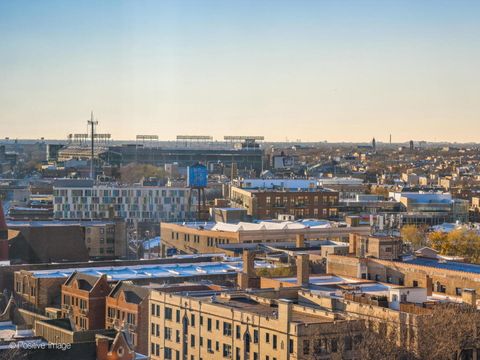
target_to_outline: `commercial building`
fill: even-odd
[[[154,186],[130,185],[122,185],[115,183],[101,183],[90,180],[60,179],[54,181],[54,218],[59,219],[83,219],[103,219],[122,218],[130,222],[184,221],[186,219],[195,219],[196,203],[196,195],[188,188],[183,187],[179,188]]]
[[[457,221],[464,222],[468,221],[470,203],[466,200],[456,199],[449,193],[405,192],[394,192],[388,195],[402,205],[402,221],[405,223],[437,225],[446,222],[453,222]]]
[[[295,216],[295,218],[335,218],[338,213],[339,192],[318,186],[316,180],[303,180],[271,179],[267,180],[259,179],[245,179],[234,183],[230,190],[230,200],[237,206],[247,209],[247,214],[255,219],[275,219],[282,214],[289,214]]]
[[[260,244],[271,245],[290,242],[295,243],[298,235],[302,235],[307,241],[314,240],[347,240],[352,228],[339,227],[337,223],[321,220],[301,220],[299,221],[282,221],[274,222],[266,221],[257,223],[241,222],[236,224],[201,222],[187,223],[161,223],[161,232],[162,246],[169,248],[174,248],[181,252],[188,253],[222,253],[229,252],[228,248],[237,244]],[[356,232],[365,235],[369,234],[371,229],[367,226],[354,228]]]

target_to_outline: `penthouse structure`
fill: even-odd
[[[115,183],[101,183],[90,180],[60,179],[55,181],[53,186],[54,198],[54,218],[59,219],[105,219],[117,217],[126,219],[128,221],[150,222],[167,221],[182,221],[195,218],[196,204],[196,198],[189,188],[134,185],[122,185]]]
[[[338,211],[339,192],[319,186],[316,180],[263,179],[246,179],[244,180],[236,181],[230,190],[230,199],[237,206],[247,209],[247,214],[255,219],[267,219],[278,218],[279,215],[286,214],[292,215],[296,218],[319,218],[324,219],[337,217]]]

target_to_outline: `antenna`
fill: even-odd
[[[91,128],[91,157],[90,172],[90,176],[93,181],[94,179],[94,141],[95,135],[94,137],[95,130],[95,126],[98,125],[98,121],[94,120],[93,110],[92,112],[91,110],[91,117],[89,121],[88,119],[88,124]]]

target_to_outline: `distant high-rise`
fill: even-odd
[[[376,150],[376,141],[374,137],[372,140],[372,148],[375,153]]]
[[[414,141],[412,140],[410,140],[409,147],[410,145],[410,150],[413,151],[414,149]]]

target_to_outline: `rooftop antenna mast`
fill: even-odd
[[[94,141],[95,135],[94,137],[95,130],[95,126],[98,125],[98,121],[94,120],[93,110],[92,112],[91,110],[91,117],[89,121],[88,119],[88,124],[91,128],[91,156],[90,173],[90,177],[93,181],[94,179]]]

